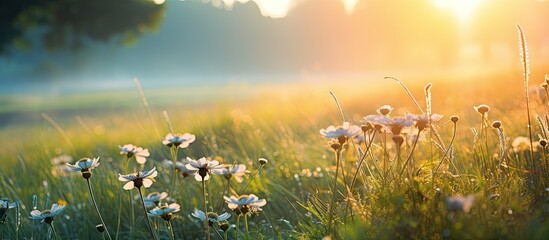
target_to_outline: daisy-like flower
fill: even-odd
[[[40,210],[34,210],[30,212],[31,216],[30,218],[34,220],[43,220],[40,222],[46,222],[44,223],[50,224],[53,222],[53,218],[56,214],[57,215],[63,211],[65,207],[65,205],[53,204],[50,210],[38,211]]]
[[[349,122],[344,122],[342,126],[340,126],[336,127],[332,125],[325,129],[322,129],[319,131],[321,135],[327,138],[332,139],[336,139],[342,136],[347,137],[352,137],[360,133],[361,129],[360,127],[356,125],[352,125],[351,126]]]
[[[455,196],[446,198],[446,209],[449,211],[462,211],[466,213],[467,213],[472,209],[475,198],[475,196],[473,195],[464,196],[458,195],[459,196]]]
[[[148,208],[155,206],[158,206],[161,200],[166,199],[168,195],[168,193],[164,192],[161,193],[157,192],[151,192],[145,197],[144,197],[143,201],[145,202],[145,206]]]
[[[226,212],[220,215],[214,212],[208,212],[207,215],[210,226],[214,223],[224,222],[224,221],[228,220],[231,216],[230,214]],[[192,216],[201,220],[204,221],[206,220],[206,215],[203,211],[199,210],[195,210],[195,212],[191,214]]]
[[[197,160],[192,159],[188,157],[187,156],[187,160],[190,162],[184,166],[191,171],[196,171],[194,176],[197,181],[205,181],[209,179],[211,173],[217,174],[217,172],[224,170],[224,166],[218,164],[220,163],[216,160],[210,160],[204,157],[201,158]]]
[[[409,114],[409,117],[406,117],[416,121],[416,127],[420,130],[422,130],[426,128],[426,127],[429,123],[433,124],[439,122],[443,117],[442,115],[434,113],[435,114],[431,114],[431,116],[428,116],[427,113],[425,113],[421,115]]]
[[[178,161],[175,163],[175,169],[182,172],[183,176],[186,177],[193,175],[195,175],[195,172],[196,174],[198,170],[192,170],[187,168],[186,164]],[[163,163],[168,167],[173,169],[174,168],[174,164],[173,161],[169,160],[164,160]]]
[[[10,203],[8,199],[3,197],[4,198],[0,198],[0,223],[4,223],[7,215],[7,210],[13,208],[17,206],[17,203]]]
[[[393,109],[393,107],[389,105],[384,105],[382,106],[375,111],[381,115],[384,115],[385,116],[391,113]]]
[[[407,115],[405,118],[401,117],[390,118],[385,116],[379,115],[369,115],[365,117],[364,118],[364,119],[374,125],[380,125],[389,128],[393,135],[399,135],[401,132],[403,128],[413,126],[414,122],[410,115]]]
[[[156,207],[149,212],[148,215],[150,217],[154,217],[159,216],[166,221],[170,221],[173,217],[173,213],[180,211],[180,205],[176,203],[172,203],[172,204],[159,207]]]
[[[249,172],[250,171],[246,170],[246,165],[242,164],[239,164],[235,165],[231,165],[227,167],[229,168],[218,169],[214,170],[214,173],[219,175],[223,175],[227,180],[230,180],[233,176],[237,182],[240,183],[243,181],[243,176]]]
[[[148,149],[143,149],[142,147],[138,147],[132,144],[127,144],[123,146],[119,146],[120,152],[121,155],[125,155],[128,157],[126,158],[131,158],[135,156],[136,161],[140,164],[144,164],[146,161],[146,157],[150,156]]]
[[[245,214],[249,212],[257,212],[262,211],[261,207],[263,207],[267,203],[265,199],[259,199],[256,195],[252,194],[248,195],[242,195],[239,197],[234,196],[228,197],[224,196],[224,199],[228,205],[229,208],[233,210],[239,214],[241,213]]]
[[[97,158],[92,158],[94,159],[87,158],[83,158],[81,159],[73,165],[66,163],[66,164],[71,170],[76,172],[80,171],[85,179],[89,179],[92,175],[91,169],[92,170],[99,165],[99,157]]]
[[[167,146],[170,147],[187,148],[190,144],[194,142],[196,138],[195,135],[187,133],[181,134],[176,134],[168,133],[164,139],[163,137],[162,143]]]
[[[122,187],[126,190],[130,190],[134,188],[134,187],[141,188],[143,185],[145,188],[149,188],[152,185],[154,181],[154,177],[156,177],[158,173],[156,170],[156,166],[154,168],[148,171],[141,172],[125,175],[123,175],[119,174],[119,176],[118,180],[122,182],[128,182]]]

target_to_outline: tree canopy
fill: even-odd
[[[34,44],[41,44],[47,49],[53,51],[63,49],[80,49],[88,40],[105,42],[115,39],[121,43],[132,41],[144,33],[158,28],[165,11],[165,6],[156,4],[152,1],[142,0],[90,0],[4,0],[0,9],[0,54],[5,54],[13,47],[28,49],[32,48]]]

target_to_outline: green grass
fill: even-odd
[[[453,123],[449,121],[451,114],[460,116],[449,164],[447,157],[433,179],[433,170],[446,153],[431,142],[432,131],[421,132],[424,137],[411,154],[411,142],[407,142],[401,149],[402,162],[410,153],[414,162],[413,173],[406,171],[401,176],[397,165],[397,151],[388,134],[382,141],[378,132],[360,170],[356,169],[359,160],[357,148],[366,149],[366,144],[345,144],[336,189],[332,189],[336,165],[334,153],[318,130],[342,123],[338,110],[328,91],[333,91],[338,97],[348,121],[358,124],[364,115],[375,114],[375,109],[387,103],[395,107],[393,116],[419,112],[400,86],[391,80],[375,79],[350,79],[346,81],[316,83],[314,88],[307,83],[275,86],[171,90],[144,90],[152,107],[154,123],[143,106],[138,91],[132,92],[61,96],[47,101],[40,97],[36,102],[14,101],[14,97],[4,97],[1,112],[7,116],[20,116],[21,121],[3,126],[0,132],[2,143],[0,175],[0,195],[19,203],[19,209],[8,209],[6,223],[0,224],[0,239],[48,238],[48,225],[28,219],[34,206],[33,195],[37,196],[36,207],[42,211],[58,201],[67,202],[67,208],[52,222],[60,239],[100,239],[101,235],[94,229],[99,222],[89,198],[85,181],[78,172],[65,175],[52,174],[52,158],[64,154],[72,156],[74,162],[83,157],[101,157],[100,166],[94,170],[91,181],[99,207],[112,236],[121,239],[148,239],[149,235],[143,211],[134,196],[138,191],[124,191],[117,173],[128,174],[140,168],[133,159],[128,160],[119,153],[118,146],[130,143],[149,149],[151,155],[143,168],[147,170],[157,166],[159,173],[155,183],[145,193],[166,191],[182,207],[172,225],[177,239],[204,239],[203,223],[189,215],[196,209],[203,209],[201,184],[190,177],[177,176],[175,192],[171,192],[173,170],[162,166],[162,160],[171,158],[169,149],[161,144],[161,138],[170,131],[161,111],[167,110],[175,132],[196,134],[197,140],[188,148],[180,151],[177,159],[211,157],[225,164],[245,164],[251,172],[242,184],[231,181],[231,194],[224,194],[226,180],[221,176],[213,176],[207,183],[209,207],[220,213],[219,206],[233,215],[228,222],[235,225],[236,216],[223,202],[223,195],[254,194],[268,202],[261,213],[250,217],[248,235],[241,220],[239,239],[319,239],[327,235],[330,198],[335,194],[332,234],[334,239],[525,239],[545,239],[549,234],[547,192],[549,173],[542,170],[544,156],[540,148],[534,155],[535,167],[529,164],[528,152],[512,153],[510,144],[516,136],[527,136],[525,104],[520,71],[502,72],[481,75],[439,76],[403,80],[424,109],[423,85],[433,81],[433,112],[444,115],[443,120],[435,127],[445,147],[449,146],[453,133]],[[498,134],[489,125],[477,141],[470,128],[480,129],[480,116],[472,107],[481,104],[490,104],[487,123],[501,120],[507,142],[504,152],[510,168],[497,170],[495,154],[500,153]],[[470,212],[450,209],[445,200],[456,195],[473,195],[475,199]],[[162,219],[150,218],[161,239],[170,239]],[[533,113],[545,117],[544,105],[536,103],[536,96],[532,94]],[[543,73],[533,72],[531,86],[543,82]],[[345,188],[358,170],[357,184],[351,193]],[[259,167],[258,158],[270,160],[255,178],[253,174]],[[492,169],[482,172],[481,161],[488,161]],[[534,140],[538,141],[539,127],[534,120]],[[228,239],[234,239],[234,229],[230,229]],[[240,192],[250,180],[250,185],[245,192]]]

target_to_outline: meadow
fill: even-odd
[[[2,140],[0,183],[1,210],[0,239],[364,239],[546,239],[549,235],[549,224],[546,220],[549,210],[549,163],[547,157],[547,99],[542,84],[549,80],[544,74],[548,66],[532,65],[529,84],[526,88],[522,70],[518,61],[516,69],[449,74],[422,73],[400,81],[408,87],[408,92],[397,80],[381,76],[341,79],[337,81],[310,81],[256,86],[244,85],[198,89],[162,89],[65,95],[50,99],[37,96],[11,96],[3,98],[2,116],[11,119],[1,127],[0,136]]]

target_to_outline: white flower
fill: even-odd
[[[169,205],[165,205],[160,207],[156,207],[149,212],[148,215],[149,217],[153,217],[160,216],[165,220],[167,221],[171,220],[173,215],[171,214],[180,211],[180,205],[176,203],[173,203]]]
[[[144,202],[146,207],[149,208],[159,204],[161,200],[167,198],[168,194],[169,193],[163,192],[162,193],[156,192],[151,192],[145,197],[143,199]]]
[[[197,160],[194,160],[188,157],[187,156],[187,160],[190,162],[186,165],[186,168],[192,171],[196,171],[195,174],[195,179],[198,181],[205,181],[209,179],[210,177],[210,173],[215,173],[221,171],[224,167],[223,165],[219,165],[219,162],[215,160],[209,160],[204,157],[201,158]]]
[[[383,106],[377,109],[376,112],[377,112],[382,115],[388,115],[394,108],[392,106],[388,105],[383,105]]]
[[[344,122],[342,126],[340,126],[336,127],[332,125],[325,129],[320,129],[320,134],[325,137],[331,139],[337,138],[341,136],[350,137],[357,135],[361,130],[361,128],[356,125],[350,125],[349,122]]]
[[[474,200],[475,200],[475,196],[473,195],[469,195],[465,197],[458,195],[459,196],[455,196],[446,198],[446,209],[449,211],[462,211],[466,213],[470,211],[473,206]]]
[[[175,169],[182,172],[184,177],[190,176],[191,175],[195,175],[195,172],[196,174],[198,170],[192,170],[187,168],[186,164],[178,161],[175,163]],[[163,163],[170,168],[173,168],[174,166],[174,165],[173,161],[169,160],[164,160]]]
[[[168,133],[164,139],[163,137],[162,143],[168,147],[172,147],[187,148],[190,144],[194,142],[196,138],[194,134],[185,133],[181,135],[180,134],[176,134]]]
[[[63,211],[65,207],[64,205],[53,204],[50,210],[38,211],[40,210],[34,210],[30,212],[31,216],[30,218],[34,220],[43,220],[40,222],[45,222],[49,224],[53,221],[53,217]]]
[[[228,180],[234,177],[237,182],[241,183],[243,180],[243,176],[249,172],[250,171],[246,170],[246,165],[242,164],[239,164],[235,165],[231,165],[226,168],[213,170],[215,174],[222,175]]]
[[[150,156],[148,149],[143,149],[142,147],[138,147],[132,144],[127,144],[123,146],[119,146],[120,152],[120,154],[125,155],[129,158],[134,157],[135,155],[136,161],[140,164],[144,164],[146,161],[146,157]]]
[[[423,130],[430,122],[431,124],[436,123],[442,119],[443,117],[442,115],[434,113],[430,117],[426,114],[428,113],[421,114],[423,115],[408,114],[407,118],[409,118],[415,121],[416,121],[416,125],[419,130]]]
[[[57,157],[52,158],[50,161],[52,165],[65,165],[65,164],[70,162],[74,159],[70,156],[64,154]]]
[[[4,223],[4,222],[6,218],[6,214],[8,209],[13,208],[17,206],[17,203],[9,203],[8,199],[6,198],[0,198],[0,223]]]
[[[230,214],[226,212],[220,215],[214,212],[208,212],[208,220],[210,224],[218,222],[222,222],[225,221],[231,217],[231,215]],[[201,220],[204,221],[206,220],[206,215],[203,211],[199,210],[195,210],[195,212],[191,214],[192,216]]]
[[[82,176],[87,179],[91,177],[91,170],[92,170],[99,165],[99,158],[92,158],[94,159],[86,158],[82,158],[77,162],[73,165],[66,163],[66,164],[71,170],[76,172],[78,171],[82,172]]]
[[[128,182],[122,187],[126,190],[130,190],[134,188],[135,187],[139,188],[142,186],[146,187],[144,188],[148,188],[152,185],[154,181],[154,177],[156,177],[158,173],[156,170],[156,167],[155,167],[149,171],[140,172],[126,175],[123,175],[119,174],[119,176],[118,180],[124,182]]]
[[[224,198],[230,209],[235,210],[239,209],[238,210],[243,213],[262,211],[261,207],[265,205],[267,203],[265,199],[259,199],[256,195],[252,194],[249,195],[242,195],[238,198],[234,196],[228,197],[224,196]]]
[[[519,136],[514,139],[511,145],[514,153],[517,153],[525,151],[529,151],[531,146],[531,143],[528,137]],[[534,152],[537,152],[539,143],[539,141],[535,141],[533,146]]]
[[[381,115],[369,115],[365,117],[364,118],[364,119],[374,125],[379,125],[384,126],[390,129],[391,132],[395,135],[399,135],[404,127],[408,127],[413,125],[415,123],[414,122],[410,115],[408,115],[404,118],[400,117],[391,118]]]

